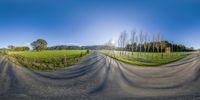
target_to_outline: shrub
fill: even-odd
[[[14,51],[29,51],[31,49],[29,47],[23,46],[21,47],[16,47],[15,46]]]
[[[90,50],[87,50],[86,53],[89,54],[90,52]]]

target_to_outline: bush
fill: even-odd
[[[29,51],[31,49],[29,47],[23,46],[21,47],[16,47],[15,46],[14,51]]]
[[[8,53],[8,51],[6,50],[0,50],[0,54],[5,55],[9,54]]]
[[[90,52],[90,50],[87,50],[86,53],[89,54]]]

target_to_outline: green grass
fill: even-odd
[[[157,66],[173,62],[181,59],[185,57],[190,54],[192,53],[190,52],[183,52],[167,53],[143,53],[135,52],[121,51],[122,52],[118,51],[107,51],[103,50],[105,51],[99,51],[113,58],[123,62],[135,65],[144,66]]]
[[[38,52],[34,51],[27,51],[17,52],[11,51],[7,53],[7,56],[11,61],[24,66],[31,69],[38,70],[53,70],[70,66],[78,62],[87,55],[87,54],[86,50],[45,50],[47,51],[42,51]]]

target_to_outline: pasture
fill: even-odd
[[[86,51],[88,50],[47,50],[45,51],[39,51],[41,52],[33,51],[22,51],[18,52],[14,51],[7,52],[8,59],[15,63],[19,64],[28,68],[36,70],[55,70],[55,69],[67,67],[72,65],[78,62],[88,54],[90,53]]]
[[[140,52],[136,52],[122,51],[118,51],[104,50],[100,50],[102,51],[98,51],[106,55],[123,62],[135,65],[144,66],[157,66],[173,62],[181,59],[192,53],[193,52],[182,52],[166,53],[154,53]]]

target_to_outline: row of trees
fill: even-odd
[[[9,45],[8,48],[12,51],[29,51],[31,49],[29,47],[25,46],[18,46],[16,47],[12,45]]]
[[[140,45],[142,44],[137,45],[136,43],[132,44],[127,44],[125,48],[125,50],[130,51],[136,52],[140,52],[140,50],[136,48],[140,48],[141,46],[141,52],[161,52],[161,48],[156,48],[155,44],[159,44],[160,43],[149,42],[145,44]],[[182,52],[187,51],[191,51],[195,50],[192,48],[188,48],[181,44],[173,44],[167,41],[162,41],[162,42],[164,45],[163,53],[164,52],[167,50],[164,48],[169,48],[171,52]]]
[[[43,39],[37,39],[37,40],[32,42],[31,45],[33,49],[34,50],[39,51],[46,50],[47,49],[47,45],[48,45],[47,41]],[[9,50],[14,51],[28,51],[31,49],[29,47],[25,46],[17,46],[9,45],[8,48]]]
[[[119,49],[126,51],[139,52],[165,52],[166,48],[170,49],[171,52],[189,51],[194,49],[192,48],[187,48],[182,44],[174,44],[172,41],[171,43],[165,40],[164,39],[161,33],[155,34],[152,36],[151,36],[147,33],[145,33],[142,31],[138,33],[135,32],[137,31],[133,31],[130,33],[130,37],[128,37],[128,33],[125,31],[121,33],[119,37],[118,42]]]

